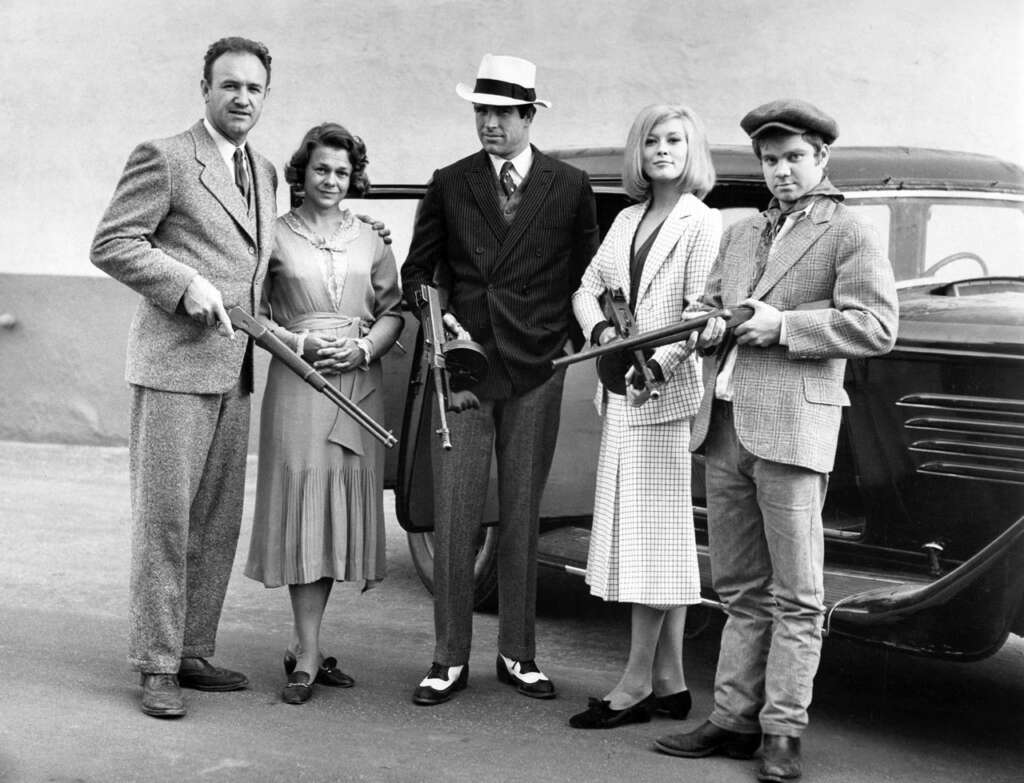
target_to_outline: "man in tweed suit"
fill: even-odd
[[[242,689],[248,684],[245,675],[213,666],[204,658],[213,655],[216,632],[240,528],[252,382],[251,344],[233,333],[225,305],[238,305],[254,313],[271,251],[276,208],[276,172],[245,140],[258,119],[269,87],[271,59],[265,45],[239,37],[216,41],[206,52],[201,90],[206,104],[205,118],[177,136],[141,144],[133,151],[95,236],[90,257],[95,265],[143,296],[129,332],[126,377],[131,386],[130,467],[133,524],[130,611],[130,662],[142,673],[142,712],[159,718],[185,715],[180,686],[216,691]]]
[[[829,181],[825,172],[838,127],[832,118],[803,100],[774,101],[749,112],[740,124],[750,137],[773,198],[767,210],[726,230],[703,299],[713,306],[742,302],[755,308],[753,318],[738,328],[705,363],[705,395],[694,425],[692,448],[706,453],[709,540],[714,587],[727,609],[715,686],[715,705],[709,720],[693,732],[658,739],[659,751],[691,757],[719,754],[748,759],[764,741],[758,779],[766,781],[791,780],[801,775],[800,745],[820,654],[824,606],[822,507],[836,448],[842,408],[850,403],[842,385],[846,358],[879,355],[893,348],[898,322],[897,296],[890,264],[872,228],[843,206],[843,196]],[[722,338],[720,320],[703,335],[712,344]]]
[[[569,300],[598,244],[595,205],[587,174],[547,157],[530,145],[529,134],[536,107],[550,104],[535,97],[535,65],[521,58],[485,55],[474,87],[458,84],[457,94],[473,103],[482,150],[435,173],[420,209],[409,254],[401,272],[407,298],[412,304],[420,285],[442,279],[450,294],[448,308],[486,352],[491,368],[487,379],[470,390],[468,409],[450,418],[452,451],[434,454],[435,507],[434,606],[436,641],[433,665],[413,695],[414,703],[428,705],[443,703],[467,683],[472,627],[474,554],[488,486],[492,451],[496,454],[499,489],[498,587],[500,624],[496,665],[499,679],[530,697],[551,698],[556,688],[535,664],[536,551],[540,500],[551,463],[558,427],[564,371],[553,372],[550,361],[562,353],[574,322]]]

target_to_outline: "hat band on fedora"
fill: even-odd
[[[536,102],[536,91],[532,88],[526,88],[517,84],[498,80],[477,78],[474,87],[474,93],[498,96],[529,102]]]

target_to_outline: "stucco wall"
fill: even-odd
[[[252,142],[280,165],[309,126],[329,118],[344,122],[367,141],[374,180],[422,181],[437,165],[463,156],[476,146],[469,107],[453,93],[456,81],[473,79],[482,52],[518,53],[539,63],[538,91],[554,103],[535,123],[534,140],[541,146],[620,144],[633,114],[648,102],[671,99],[691,103],[705,119],[714,142],[743,142],[738,120],[746,110],[776,96],[800,95],[834,112],[842,131],[840,143],[936,146],[1024,159],[1023,86],[1024,3],[1019,0],[775,0],[628,0],[520,0],[253,0],[212,3],[193,0],[4,0],[0,5],[0,109],[0,168],[6,214],[0,226],[0,272],[92,274],[85,254],[91,235],[132,146],[143,139],[179,132],[201,116],[201,58],[207,43],[225,34],[243,34],[266,42],[274,57],[272,91]]]
[[[743,142],[738,120],[746,110],[768,99],[794,94],[820,104],[838,117],[842,143],[933,146],[989,153],[1024,161],[1023,71],[1024,1],[1007,0],[833,0],[829,3],[689,0],[521,0],[360,0],[226,0],[217,4],[192,0],[1,0],[0,5],[0,175],[5,213],[0,225],[0,314],[11,312],[19,319],[15,330],[0,329],[0,438],[118,442],[127,430],[123,378],[124,335],[135,296],[107,280],[81,280],[97,274],[88,261],[88,243],[131,148],[142,139],[178,133],[201,116],[201,57],[209,41],[236,33],[267,42],[274,57],[272,90],[252,142],[280,166],[309,125],[336,118],[364,137],[370,150],[372,180],[422,182],[437,167],[477,148],[469,106],[454,95],[455,81],[471,81],[483,52],[521,54],[539,64],[538,92],[555,104],[535,121],[533,139],[540,147],[620,144],[634,112],[650,101],[689,102],[704,118],[715,143]]]

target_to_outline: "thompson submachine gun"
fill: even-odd
[[[605,382],[605,374],[618,376],[618,386],[624,390],[624,376],[627,369],[634,363],[637,351],[644,357],[643,351],[685,340],[692,332],[703,329],[711,318],[720,317],[726,321],[727,328],[732,328],[750,319],[754,313],[750,306],[741,305],[710,310],[699,315],[668,326],[622,338],[617,338],[597,347],[553,360],[552,364],[556,368],[591,359],[600,359],[608,364],[600,378]],[[597,367],[601,373],[601,362]]]
[[[444,449],[452,448],[446,413],[452,384],[458,387],[467,387],[485,379],[490,368],[483,348],[472,340],[451,314],[442,314],[438,289],[425,283],[416,294],[417,304],[421,313],[424,359],[432,374],[439,415],[439,426],[437,431]],[[448,340],[446,329],[454,336]]]
[[[283,362],[288,368],[316,390],[323,394],[340,409],[352,418],[387,447],[393,447],[397,442],[395,436],[340,392],[322,375],[259,322],[238,306],[234,306],[228,309],[228,315],[234,327],[250,335],[258,345]]]
[[[630,366],[634,367],[635,373],[632,384],[637,389],[646,388],[650,390],[650,398],[657,399],[660,395],[660,384],[648,362],[653,350],[650,347],[621,350],[611,352],[597,358],[597,372],[601,381],[608,390],[621,395],[626,394],[626,385],[625,376]],[[624,292],[620,287],[605,293],[605,310],[616,332],[618,338],[623,339],[636,335],[636,324]]]

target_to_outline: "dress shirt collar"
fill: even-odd
[[[488,153],[490,159],[495,172],[496,177],[500,177],[501,168],[507,160],[513,164],[513,170],[512,174],[517,186],[526,178],[532,165],[533,157],[532,145],[528,144],[524,150],[515,157],[508,159],[504,158]]]
[[[212,138],[221,156],[233,177],[234,169],[233,155],[238,146],[224,136],[209,122],[208,118],[204,117],[203,120],[204,126]],[[244,150],[246,146],[245,142],[239,147]],[[246,154],[246,166],[248,167],[248,157]]]

